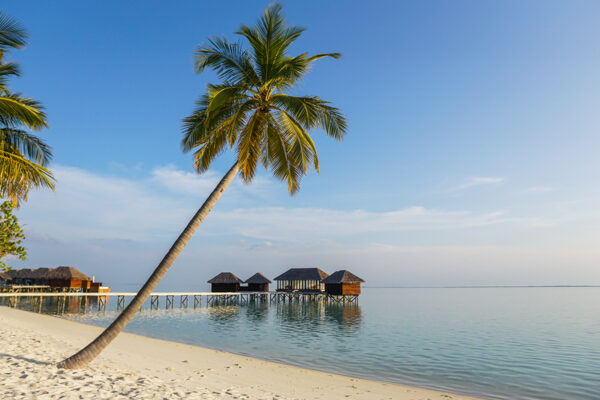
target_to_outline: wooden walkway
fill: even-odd
[[[149,295],[150,309],[159,309],[162,303],[166,309],[173,309],[178,302],[179,308],[198,307],[207,306],[246,304],[253,302],[285,303],[316,302],[349,303],[358,303],[358,295],[331,295],[323,293],[306,292],[169,292],[156,292]],[[91,299],[96,306],[98,310],[104,310],[111,297],[117,297],[117,310],[125,309],[126,300],[134,297],[137,293],[131,292],[96,293],[82,292],[65,293],[51,292],[14,292],[12,293],[0,293],[0,299],[7,298],[9,307],[17,307],[20,298],[33,298],[33,309],[41,311],[44,299],[53,298],[57,299],[59,313],[64,312],[66,304],[71,310],[72,304],[67,299],[74,299],[78,307],[86,310]]]

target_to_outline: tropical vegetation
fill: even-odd
[[[0,12],[0,197],[11,200],[16,203],[26,199],[31,188],[54,188],[54,179],[52,173],[47,167],[52,158],[52,152],[49,146],[29,131],[36,131],[48,127],[45,114],[40,103],[19,93],[12,92],[8,86],[9,78],[20,76],[20,69],[18,64],[4,60],[8,50],[23,48],[26,44],[27,34],[18,22],[6,15]]]
[[[26,260],[26,249],[20,244],[25,238],[24,233],[18,222],[17,218],[13,213],[15,206],[12,201],[4,201],[0,206],[0,272],[12,269],[6,263],[8,257],[18,258],[22,260]]]
[[[134,316],[179,255],[198,227],[239,172],[246,183],[252,181],[259,164],[287,183],[291,195],[298,190],[301,178],[312,166],[318,171],[319,166],[316,147],[307,131],[321,127],[327,135],[337,140],[343,139],[347,129],[346,119],[339,110],[326,101],[316,96],[297,96],[291,95],[316,60],[326,57],[339,58],[339,53],[318,54],[310,57],[306,52],[293,57],[288,54],[289,47],[300,37],[304,29],[286,24],[279,4],[268,7],[255,26],[242,25],[237,33],[249,43],[249,49],[245,49],[240,43],[232,43],[223,38],[212,38],[196,50],[195,67],[199,74],[207,68],[214,69],[222,83],[208,85],[207,93],[200,98],[193,113],[183,121],[183,151],[193,151],[195,168],[200,173],[207,170],[214,159],[228,147],[236,152],[235,162],[194,216],[155,270],[128,306],[102,334],[82,350],[58,365],[64,368],[76,368],[84,366],[99,354],[119,333]]]

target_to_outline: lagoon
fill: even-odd
[[[142,310],[127,327],[127,331],[152,337],[196,345],[309,368],[389,382],[419,386],[492,399],[600,399],[600,288],[562,288],[364,288],[358,305],[311,303],[261,303],[181,309]],[[65,314],[65,318],[106,327],[116,315],[116,309],[99,312],[90,309],[87,314]]]

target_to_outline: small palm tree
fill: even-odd
[[[37,101],[12,92],[8,88],[8,78],[21,75],[17,64],[4,61],[5,51],[10,48],[22,48],[26,43],[26,34],[23,28],[13,19],[0,12],[0,197],[8,198],[15,202],[26,199],[30,189],[40,187],[54,188],[53,177],[50,171],[46,167],[52,158],[52,151],[41,139],[29,133],[25,129],[37,130],[47,127],[46,118],[41,106]]]
[[[347,126],[346,120],[339,110],[318,97],[297,97],[284,93],[296,86],[315,60],[325,57],[340,57],[338,53],[309,56],[305,53],[294,57],[288,56],[287,49],[303,32],[302,28],[287,26],[281,12],[281,5],[271,5],[255,27],[242,26],[238,33],[250,42],[250,50],[244,50],[239,43],[231,43],[224,39],[214,38],[196,51],[196,71],[201,72],[207,67],[215,70],[224,83],[208,86],[208,92],[198,102],[196,110],[183,123],[184,136],[182,145],[185,152],[194,150],[195,167],[199,173],[207,170],[212,162],[227,146],[236,149],[238,158],[192,219],[153,273],[129,305],[105,331],[89,345],[71,357],[59,363],[59,367],[74,368],[85,366],[111,342],[133,317],[168,270],[201,223],[240,170],[244,181],[251,182],[259,162],[287,184],[291,195],[298,190],[301,177],[308,172],[311,165],[318,171],[318,160],[315,146],[307,131],[318,127],[323,128],[327,135],[339,140],[343,139]]]

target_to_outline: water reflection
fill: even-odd
[[[85,314],[92,312],[102,312],[106,309],[99,303],[104,300],[96,297],[84,297],[68,296],[62,297],[58,296],[38,297],[33,296],[25,297],[18,297],[12,298],[6,297],[0,298],[0,305],[17,308],[26,311],[55,315],[72,314],[74,315]]]
[[[239,320],[240,316],[240,306],[236,305],[219,305],[217,306],[210,306],[207,308],[208,312],[208,316],[209,320],[219,326],[226,327],[235,322]]]
[[[358,304],[347,304],[343,305],[338,303],[327,304],[325,308],[325,314],[328,322],[335,322],[337,327],[346,334],[356,334],[360,328],[362,320],[361,309]]]
[[[264,322],[268,318],[269,308],[269,304],[266,302],[250,302],[245,308],[244,306],[246,319],[250,322],[255,323]]]

